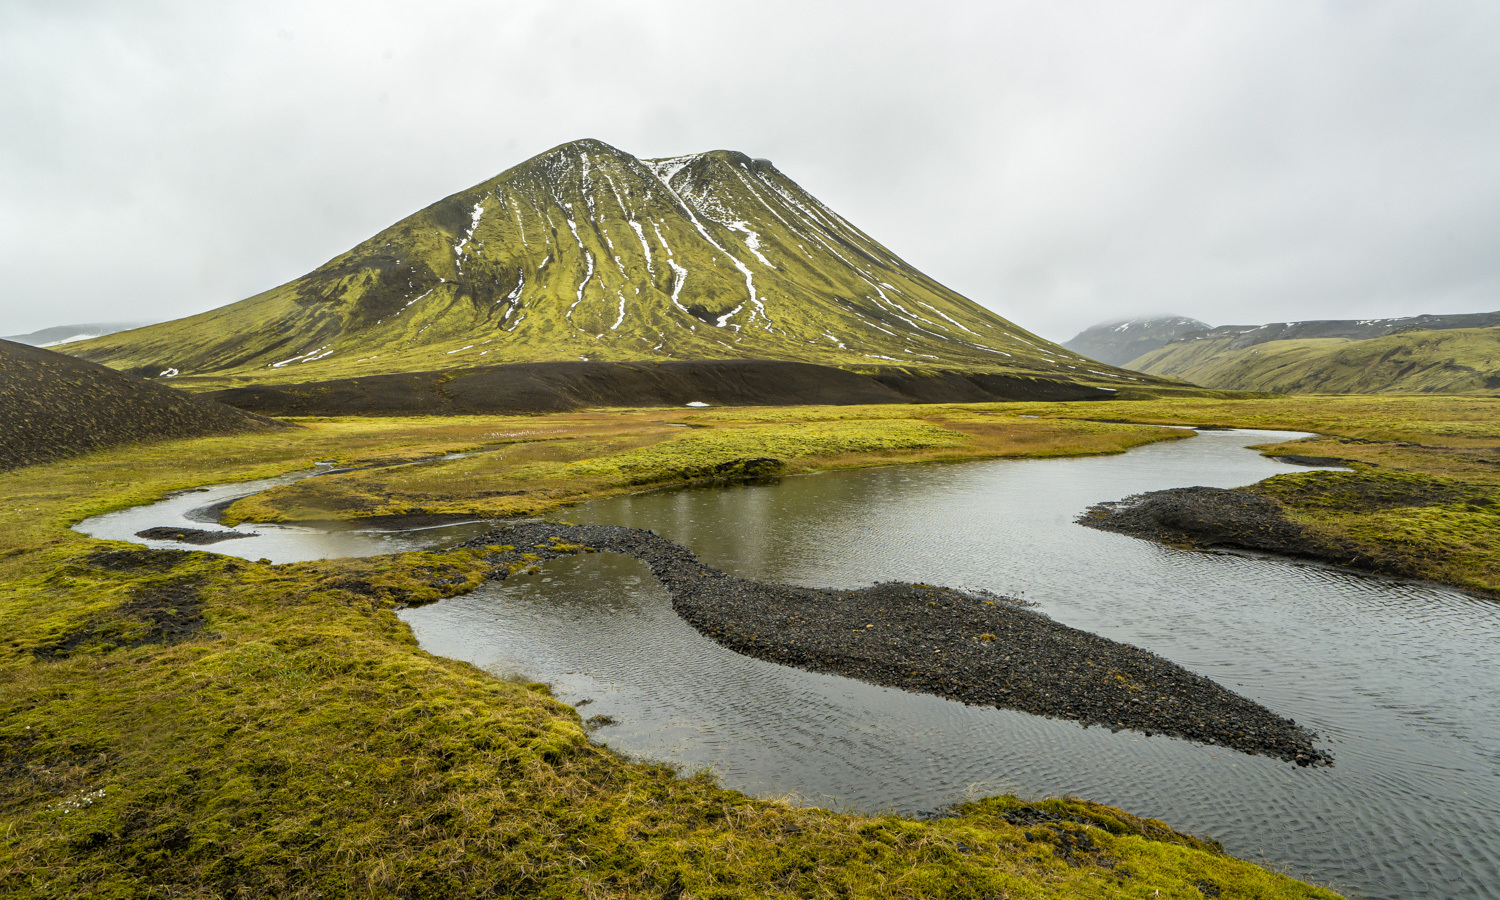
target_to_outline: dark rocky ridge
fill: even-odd
[[[953,699],[1112,728],[1164,734],[1307,765],[1332,764],[1331,756],[1313,747],[1315,734],[1251,701],[1147,651],[1062,625],[1009,599],[917,584],[887,583],[856,590],[817,589],[736,578],[701,563],[691,551],[652,532],[618,526],[581,526],[532,521],[505,524],[460,546],[514,548],[494,556],[497,578],[524,559],[552,558],[585,549],[628,554],[644,562],[670,593],[675,610],[697,630],[731,650],[767,661]]]
[[[117,333],[150,324],[145,322],[109,322],[54,326],[23,334],[0,337],[0,339],[36,347],[49,347],[64,342],[69,342]]]
[[[40,463],[111,447],[161,440],[283,429],[291,426],[62,354],[0,339],[0,471]]]
[[[1360,320],[1318,320],[1271,323],[1257,326],[1229,325],[1186,332],[1168,342],[1161,344],[1210,340],[1225,340],[1225,349],[1241,349],[1272,341],[1314,338],[1341,338],[1355,340],[1366,340],[1409,331],[1465,329],[1500,325],[1500,312],[1439,315]]]
[[[1188,333],[1210,329],[1208,324],[1195,319],[1178,316],[1159,317],[1110,322],[1091,326],[1061,345],[1067,349],[1112,365],[1121,366]]]
[[[661,362],[580,362],[518,363],[465,370],[416,372],[293,384],[235,388],[203,394],[219,402],[268,415],[407,415],[551,412],[594,407],[680,406],[695,401],[721,406],[821,404],[834,405],[927,402],[1054,401],[1111,399],[1116,393],[1086,385],[1018,375],[877,368],[869,374],[806,363],[771,360],[704,360]]]

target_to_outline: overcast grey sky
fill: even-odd
[[[1162,2],[671,2],[664,0],[533,2],[90,2],[8,0],[0,19],[0,335],[89,320],[166,320],[238,300],[296,277],[415,210],[567,140],[594,136],[642,157],[731,147],[764,158],[926,273],[1044,336],[1060,340],[1097,321],[1172,311],[1217,324],[1500,310],[1500,2],[1277,0]]]

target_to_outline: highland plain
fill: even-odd
[[[1223,516],[1195,532],[1140,526],[1141,535],[1204,548],[1290,553],[1492,595],[1500,590],[1500,496],[1489,328],[1383,336],[1327,349],[1315,339],[1251,351],[1294,355],[1304,369],[1294,384],[1256,375],[1253,390],[1430,390],[1434,396],[1270,396],[1206,389],[1193,368],[1126,369],[1044,340],[921,273],[765,162],[729,150],[645,160],[591,139],[563,145],[415,213],[289,284],[203,314],[65,345],[68,356],[0,343],[1,616],[8,644],[0,675],[0,885],[13,896],[1332,897],[1333,893],[1226,855],[1214,842],[1088,799],[987,797],[924,820],[872,811],[854,815],[723,789],[709,773],[682,772],[596,744],[582,716],[538,685],[424,652],[396,611],[468,592],[557,556],[630,545],[658,553],[693,625],[726,647],[794,666],[1086,722],[1101,706],[1173,702],[1173,691],[1130,681],[1118,669],[1151,654],[1078,632],[1065,637],[1117,668],[1078,675],[1061,653],[999,692],[974,687],[1009,634],[1071,633],[985,599],[924,584],[845,592],[728,579],[656,540],[538,523],[581,501],[667,486],[870,466],[1104,454],[1192,436],[1184,426],[1275,427],[1317,434],[1264,452],[1341,464],[1346,471],[1285,474],[1235,493],[1258,511],[1253,530]],[[225,503],[202,526],[507,520],[492,538],[446,549],[276,565],[174,545],[152,549],[91,539],[70,528],[89,517],[214,484],[298,472],[322,462],[337,470]],[[1177,667],[1143,663],[1136,673],[1191,685],[1208,710],[1236,706],[1231,730],[1189,727],[1154,708],[1119,724],[1259,752],[1243,721],[1287,738],[1272,755],[1303,763],[1328,761],[1295,723]],[[839,608],[836,629],[792,650],[748,598],[783,611],[794,601]],[[913,638],[866,658],[843,631],[896,605]],[[928,644],[941,640],[964,665],[945,666]],[[1400,381],[1383,388],[1368,379],[1401,364]],[[1444,365],[1407,365],[1416,345]],[[1257,543],[1255,529],[1296,539]]]

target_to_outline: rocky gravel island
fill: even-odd
[[[503,577],[528,563],[580,552],[617,552],[644,562],[670,594],[675,611],[700,632],[729,649],[762,660],[976,704],[1011,709],[1098,726],[1171,736],[1306,765],[1332,765],[1332,756],[1314,747],[1314,733],[1151,652],[1063,625],[1008,598],[927,585],[895,582],[848,590],[767,583],[735,577],[704,564],[689,549],[649,531],[618,526],[560,524],[533,520],[503,524],[462,546],[495,549],[493,577]]]

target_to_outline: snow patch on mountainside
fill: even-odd
[[[654,266],[652,253],[645,237],[643,228],[638,221],[631,219],[629,224],[636,234],[641,245],[646,262],[648,272],[654,276]]]
[[[478,227],[484,212],[484,208],[480,202],[476,202],[471,211],[471,224],[461,240],[456,243],[453,248],[457,269],[462,274],[463,253]]]
[[[656,173],[666,191],[678,202],[687,213],[689,221],[706,241],[726,256],[730,261],[744,276],[750,301],[764,319],[764,307],[757,296],[752,273],[746,265],[717,242],[704,227],[694,211],[670,183],[671,177],[675,175],[696,157],[691,157],[680,165],[662,167],[671,173],[666,178],[662,178],[660,172],[663,171],[653,164],[652,171]],[[744,308],[744,304],[739,304],[734,310],[718,319],[718,327],[724,327],[728,320]]]

